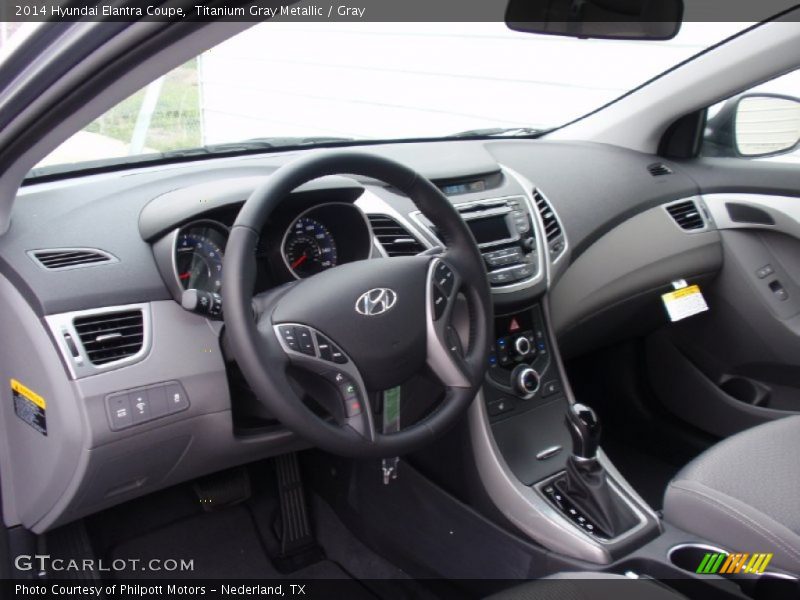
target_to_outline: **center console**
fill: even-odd
[[[520,290],[541,279],[544,267],[542,263],[542,249],[534,228],[534,216],[530,202],[525,196],[519,195],[466,202],[454,205],[464,220],[474,236],[486,264],[489,283],[495,293]],[[439,240],[438,230],[420,211],[410,214],[414,220]]]

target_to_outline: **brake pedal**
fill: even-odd
[[[251,495],[251,486],[248,471],[243,467],[238,467],[202,478],[196,481],[192,487],[203,509],[208,512],[236,505],[248,500]]]
[[[273,561],[277,569],[285,573],[293,572],[323,559],[324,555],[314,536],[299,465],[296,452],[278,456],[273,459],[276,471],[280,506],[280,520],[276,527],[281,544],[281,554]]]

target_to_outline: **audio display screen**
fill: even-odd
[[[467,221],[467,224],[472,232],[478,244],[482,244],[507,239],[511,237],[505,217],[502,215],[485,218],[481,218]]]

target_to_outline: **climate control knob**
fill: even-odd
[[[529,397],[536,393],[540,385],[540,376],[534,369],[526,365],[519,365],[512,373],[512,383],[515,391],[524,397]]]
[[[514,347],[517,353],[521,356],[526,356],[532,351],[532,346],[528,338],[524,336],[520,336],[515,339],[514,343]]]

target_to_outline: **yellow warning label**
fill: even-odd
[[[675,291],[663,294],[664,301],[674,300],[700,293],[700,289],[698,285],[692,285],[687,287],[676,290]]]
[[[46,409],[46,402],[44,398],[27,387],[15,379],[10,380],[11,389],[16,393],[24,397],[32,402],[40,408],[44,410]]]
[[[663,294],[662,299],[670,320],[674,322],[708,310],[709,308],[698,285],[692,285],[687,287],[682,288]]]

